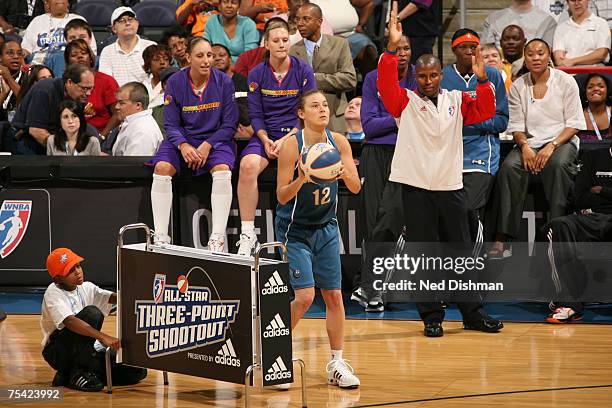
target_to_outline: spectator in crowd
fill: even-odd
[[[266,50],[263,46],[244,52],[238,57],[234,66],[234,72],[239,73],[247,78],[250,72],[253,68],[259,64],[264,60],[264,55]]]
[[[45,13],[45,0],[30,0],[26,2],[22,0],[2,0],[0,3],[0,27],[5,34],[18,34],[20,30],[25,30],[35,16],[36,17]]]
[[[246,77],[238,73],[233,72],[231,65],[230,51],[223,44],[213,44],[212,48],[213,54],[213,67],[223,72],[231,78],[235,89],[235,96],[239,111],[239,119],[235,137],[237,138],[248,139],[254,135],[254,131],[251,125],[248,110],[247,96],[249,90]]]
[[[557,66],[566,67],[581,65],[601,65],[609,61],[609,51],[611,44],[610,28],[605,20],[591,13],[588,9],[589,0],[573,0],[568,3],[571,14],[571,18],[559,24],[555,30],[553,46],[553,56]]]
[[[500,167],[493,208],[497,215],[495,242],[488,255],[493,258],[504,257],[504,243],[508,238],[517,236],[528,186],[530,174],[540,174],[545,195],[549,203],[551,218],[565,215],[570,190],[577,170],[576,161],[578,153],[578,131],[586,128],[577,83],[570,75],[550,67],[551,52],[547,43],[539,39],[535,39],[528,42],[525,48],[524,55],[527,72],[514,81],[510,89],[509,100],[510,119],[507,132],[513,134],[516,145],[509,153]]]
[[[365,138],[365,134],[363,130],[360,113],[362,101],[362,97],[354,97],[348,104],[345,110],[345,114],[344,115],[346,123],[347,131],[346,135],[347,139],[352,140],[362,140]]]
[[[288,12],[284,13],[279,13],[274,17],[279,17],[288,22],[290,37],[290,44],[292,45],[300,41],[302,38],[297,28],[297,23],[295,22],[295,18],[297,14],[297,10],[303,5],[310,2],[308,0],[288,0]],[[322,34],[334,35],[334,32],[332,28],[329,24],[324,15],[323,19],[321,29]]]
[[[219,6],[220,14],[211,17],[207,23],[204,35],[211,43],[216,44],[216,43],[225,45],[230,51],[232,63],[235,63],[239,55],[244,52],[258,47],[259,43],[259,34],[253,21],[248,17],[238,15],[238,11],[240,6],[240,0],[221,0]]]
[[[501,36],[500,43],[503,58],[502,62],[502,66],[506,76],[510,78],[510,82],[514,80],[518,75],[519,70],[524,66],[523,53],[526,40],[523,29],[517,25],[510,25],[503,29]]]
[[[480,246],[484,241],[484,214],[499,166],[500,154],[500,145],[499,134],[505,131],[508,125],[508,101],[503,80],[497,68],[493,68],[486,66],[485,71],[490,82],[494,85],[495,93],[495,115],[488,120],[463,127],[463,175],[462,180],[466,198],[468,222],[471,240]],[[478,34],[470,29],[461,29],[455,32],[451,40],[452,51],[456,59],[454,64],[446,66],[443,70],[443,76],[440,86],[448,90],[458,90],[464,92],[475,92],[477,85],[477,78],[472,69],[472,61],[476,53],[476,49],[480,47],[480,40]]]
[[[439,10],[439,0],[400,0],[398,5],[400,10],[398,17],[402,24],[403,34],[407,36],[411,39],[412,51],[412,58],[411,62],[413,65],[421,55],[433,53],[433,46],[437,37],[440,34],[438,26]]]
[[[97,156],[101,155],[101,150],[98,138],[88,132],[86,122],[81,108],[74,100],[64,100],[59,105],[58,112],[60,128],[55,134],[50,135],[47,139],[47,155],[52,156]]]
[[[583,244],[589,242],[608,242],[612,240],[612,176],[612,156],[610,147],[583,152],[582,160],[583,164],[577,176],[574,189],[574,208],[579,212],[553,219],[545,228],[550,244],[548,253],[552,277],[557,292],[565,301],[561,302],[555,301],[551,306],[552,311],[546,319],[551,323],[570,323],[582,320],[584,305],[580,300],[587,282],[588,276],[585,266],[579,257]]]
[[[321,34],[322,12],[318,5],[310,3],[302,6],[298,11],[296,21],[303,40],[291,46],[290,54],[304,60],[313,68],[318,89],[322,91],[326,96],[331,114],[328,128],[335,132],[346,133],[346,124],[344,120],[344,113],[347,103],[346,92],[354,90],[357,81],[348,43],[344,38]]]
[[[162,71],[170,65],[171,56],[170,51],[165,45],[149,45],[143,52],[143,62],[144,60],[143,70],[150,76],[144,83],[149,93],[149,109],[150,109],[163,104],[163,91],[160,76]]]
[[[82,19],[84,18],[76,14],[68,13],[68,0],[47,0],[49,11],[45,14],[33,18],[27,28],[23,37],[22,47],[27,56],[32,56],[32,63],[37,64],[47,63],[45,59],[49,53],[56,51],[63,52],[66,42],[64,35],[64,28],[69,21],[76,18]]]
[[[503,65],[501,53],[498,47],[493,43],[489,43],[481,46],[481,51],[485,65],[497,69],[501,75],[507,92],[512,82],[512,78],[506,74],[504,70]]]
[[[150,156],[154,155],[163,139],[163,136],[149,108],[149,96],[147,88],[143,84],[136,82],[129,82],[121,87],[117,95],[117,105],[116,107],[119,119],[123,121],[116,141],[113,146],[112,151],[112,156]]]
[[[554,32],[557,24],[555,20],[548,14],[533,5],[531,0],[512,0],[510,7],[493,12],[484,21],[482,33],[482,42],[487,43],[494,42],[498,45],[500,45],[501,34],[505,27],[512,24],[520,26],[523,30],[527,39],[540,38],[547,42],[547,44],[552,44]]]
[[[64,29],[64,36],[67,43],[77,39],[81,39],[85,40],[93,52],[94,57],[93,62],[95,66],[96,60],[97,45],[90,26],[85,20],[79,19],[74,19],[67,23]],[[46,59],[46,65],[50,67],[57,76],[61,76],[65,68],[65,52],[59,50],[51,52]]]
[[[164,123],[164,104],[156,106],[152,110],[152,115],[156,122],[164,138],[167,139],[167,134],[165,130]],[[172,66],[165,69],[161,72],[160,79],[162,85],[162,89],[165,93],[166,85],[167,81],[172,75],[180,71],[180,69]]]
[[[46,155],[47,138],[52,134],[56,133],[60,128],[59,117],[57,113],[59,105],[64,99],[70,99],[84,104],[94,88],[94,74],[91,68],[80,64],[68,65],[62,78],[58,78],[41,80],[27,93],[19,105],[12,122],[14,140],[12,150],[16,154],[37,154]]]
[[[178,68],[183,68],[189,66],[189,62],[187,58],[186,48],[187,48],[188,33],[182,26],[175,26],[164,32],[161,42],[162,44],[166,44],[170,50],[172,58],[171,65]]]
[[[363,76],[375,68],[378,60],[378,52],[376,47],[372,40],[368,36],[363,33],[364,26],[372,10],[371,4],[371,0],[312,0],[312,3],[316,4],[322,9],[322,15],[326,18],[333,30],[334,35],[346,38],[349,44],[352,59],[355,65]],[[360,18],[352,2],[362,5],[364,10]]]
[[[276,159],[284,142],[297,133],[300,127],[296,114],[300,97],[306,92],[316,88],[316,83],[312,69],[308,64],[294,56],[289,56],[289,35],[287,23],[278,17],[274,22],[267,25],[267,30],[264,34],[265,46],[268,52],[266,60],[254,68],[248,76],[249,90],[248,99],[249,115],[255,133],[241,154],[239,179],[237,188],[241,222],[241,231],[238,254],[244,256],[250,256],[257,242],[254,222],[258,199],[258,177],[267,167],[271,161]]]
[[[24,63],[23,52],[19,42],[10,40],[0,45],[0,121],[7,121],[7,119],[12,119],[17,103],[17,96],[21,90],[21,86],[25,81],[27,77],[27,72]]]
[[[55,76],[51,69],[43,65],[32,65],[29,70],[25,81],[21,87],[20,91],[17,97],[16,106],[17,108],[21,103],[25,96],[34,85],[39,81],[49,78],[54,78]]]
[[[217,7],[219,3],[219,0],[185,0],[176,10],[177,23],[184,26],[191,26],[191,35],[195,37],[204,35],[206,24],[211,15],[218,14]]]
[[[190,36],[203,36],[207,20],[210,15],[219,14],[218,7],[221,0],[182,0],[176,9],[177,22],[181,25],[188,27],[193,30]]]
[[[584,110],[583,109],[586,125],[586,130],[579,131],[578,135],[581,140],[588,141],[594,141],[612,138],[610,124],[611,113],[610,105],[612,105],[612,89],[610,85],[610,81],[604,75],[593,73],[587,76],[584,88],[580,89],[581,98]]]
[[[201,37],[195,37],[190,40],[188,47],[191,66],[171,76],[167,82],[165,94],[164,125],[168,138],[162,142],[155,156],[150,163],[155,166],[151,191],[151,197],[155,230],[155,242],[159,244],[170,243],[168,228],[172,203],[172,177],[181,170],[182,165],[186,165],[195,176],[210,172],[212,176],[211,206],[212,214],[212,231],[208,242],[209,250],[223,252],[225,245],[225,234],[232,198],[231,170],[233,169],[236,157],[236,147],[233,139],[238,118],[238,111],[234,98],[234,88],[231,80],[228,76],[212,67],[212,48],[209,41]]]
[[[89,40],[77,39],[68,43],[64,55],[66,65],[77,64],[81,64],[91,68],[94,72],[94,87],[87,99],[87,102],[83,110],[86,121],[91,125],[96,128],[101,138],[106,139],[109,135],[111,131],[119,125],[120,121],[115,111],[115,105],[117,101],[116,96],[119,86],[114,78],[102,72],[94,70],[95,60],[95,55],[89,45]]]
[[[109,45],[102,50],[99,63],[99,71],[111,76],[115,78],[119,86],[132,81],[144,83],[148,76],[143,67],[144,62],[142,56],[143,50],[150,45],[154,45],[155,42],[140,38],[137,34],[139,23],[133,10],[128,7],[118,7],[113,12],[111,18],[112,31],[117,35],[117,41]]]
[[[360,114],[365,135],[365,140],[360,157],[359,167],[360,177],[363,181],[361,197],[361,217],[364,234],[364,243],[361,248],[364,252],[370,237],[370,233],[376,228],[376,218],[381,201],[384,188],[389,178],[398,130],[395,118],[389,114],[384,105],[377,88],[378,69],[366,74],[364,81],[361,110]],[[368,312],[380,312],[384,310],[384,305],[379,294],[373,293],[371,283],[375,279],[371,267],[364,265],[354,279],[354,290],[351,299],[357,301]],[[403,33],[397,46],[398,74],[398,80],[401,88],[416,92],[417,88],[414,66],[411,62],[411,40]],[[386,236],[390,241],[395,241],[397,237],[397,226],[391,231],[387,231]]]
[[[284,13],[288,11],[288,4],[287,0],[242,0],[240,6],[240,14],[254,20],[258,30],[263,30],[265,27],[265,23],[269,18],[273,17],[275,13]]]

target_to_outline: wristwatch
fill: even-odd
[[[551,143],[553,146],[555,150],[559,147],[559,143],[555,140],[554,139]]]

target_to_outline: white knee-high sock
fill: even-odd
[[[225,235],[232,199],[231,171],[227,170],[228,171],[217,171],[212,173],[211,207],[212,213],[212,234]]]
[[[151,198],[154,223],[154,229],[157,234],[168,235],[168,228],[172,203],[173,194],[172,193],[172,177],[168,176],[153,174],[153,180],[151,190]]]

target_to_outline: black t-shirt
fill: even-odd
[[[432,0],[432,4],[428,7],[415,3],[419,10],[402,21],[403,33],[409,37],[427,37],[438,36],[440,30],[439,27],[439,0]],[[406,0],[400,0],[398,6],[398,11],[400,11],[410,3],[414,1]]]
[[[65,99],[65,92],[63,78],[48,78],[40,81],[35,84],[24,97],[15,114],[12,124],[16,129],[26,129],[32,127],[46,129],[52,134],[58,131],[60,127],[58,111],[60,102]]]
[[[595,212],[607,214],[612,214],[612,147],[608,147],[584,152],[582,157],[583,163],[581,169],[576,178],[574,189],[574,194],[575,198],[574,203],[576,209],[590,209]],[[601,186],[603,190],[599,194],[591,192],[592,186]]]
[[[44,8],[44,0],[35,0],[33,13],[32,17],[28,15],[28,0],[0,0],[0,15],[4,17],[7,22],[16,27],[24,29],[28,26],[32,19],[37,16],[45,13]]]

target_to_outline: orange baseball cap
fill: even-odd
[[[47,258],[46,263],[47,270],[51,277],[61,276],[62,277],[68,275],[71,269],[77,264],[85,260],[68,248],[56,248],[51,252]]]

